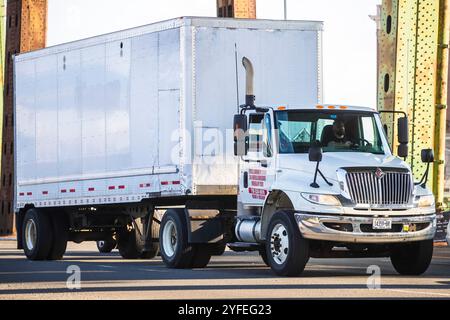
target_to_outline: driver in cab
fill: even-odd
[[[330,140],[327,145],[328,147],[341,148],[350,147],[352,144],[351,139],[348,137],[345,126],[345,122],[341,119],[336,119],[333,124],[332,129],[332,136]]]

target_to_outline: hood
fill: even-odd
[[[387,167],[394,168],[409,169],[408,165],[403,161],[395,156],[391,155],[378,155],[369,153],[355,152],[331,152],[327,153],[324,153],[319,168],[328,179],[337,180],[336,170],[340,168],[374,167],[387,168]],[[313,175],[315,170],[316,163],[310,162],[308,159],[308,154],[283,154],[279,156],[279,168],[292,170],[301,171],[307,174]]]

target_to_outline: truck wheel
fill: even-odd
[[[424,240],[426,241],[412,242],[413,243],[400,244],[393,247],[390,258],[393,266],[398,273],[402,275],[420,275],[424,273],[428,268],[431,262],[433,254],[433,240]]]
[[[99,252],[102,253],[109,253],[114,249],[115,249],[117,245],[117,241],[112,237],[105,240],[97,241],[97,247]]]
[[[180,269],[185,268],[190,268],[194,265],[193,260],[196,249],[194,246],[188,244],[188,232],[187,223],[184,211],[180,210],[167,210],[166,214],[163,217],[160,228],[159,240],[161,255],[163,261],[167,267]]]
[[[283,211],[279,211],[274,214],[269,223],[266,245],[267,260],[270,267],[277,275],[284,276],[296,276],[302,273],[309,258],[309,242],[301,236],[301,235],[294,217],[292,213]]]
[[[33,260],[45,260],[49,255],[52,243],[52,234],[53,232],[51,222],[47,214],[36,209],[29,209],[25,215],[23,223],[22,235],[24,252],[28,259]]]
[[[47,255],[47,260],[58,260],[62,259],[66,251],[68,239],[68,234],[69,228],[67,220],[64,213],[57,212],[49,216],[50,220],[51,220],[53,239],[50,251],[48,257]]]

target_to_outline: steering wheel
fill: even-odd
[[[356,141],[363,142],[363,146],[361,147],[368,148],[372,147],[372,144],[367,140],[363,138],[354,138],[352,142],[352,148],[357,147],[355,148],[359,147],[359,143],[353,142]]]

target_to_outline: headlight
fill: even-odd
[[[418,203],[418,207],[430,207],[435,205],[435,200],[434,195],[428,195],[424,196],[421,196]]]
[[[337,206],[341,206],[340,202],[335,196],[331,195],[315,194],[305,193],[301,193],[302,197],[306,200],[313,203],[321,205]]]

